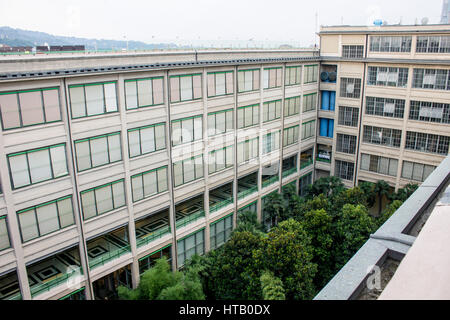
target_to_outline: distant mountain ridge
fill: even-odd
[[[11,46],[29,46],[33,47],[47,44],[56,46],[67,45],[85,45],[86,49],[91,50],[97,49],[102,50],[118,49],[127,48],[127,41],[99,39],[92,39],[61,36],[57,36],[42,32],[17,29],[5,26],[0,28],[0,44]],[[149,49],[157,49],[178,48],[176,44],[168,43],[149,44],[139,41],[128,41],[128,50]]]

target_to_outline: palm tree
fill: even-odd
[[[391,189],[388,183],[383,180],[380,180],[375,183],[373,191],[374,191],[374,193],[378,195],[379,204],[378,211],[378,216],[382,215],[381,214],[382,208],[382,200],[383,196],[387,196],[390,192]]]

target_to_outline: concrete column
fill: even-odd
[[[210,233],[209,210],[209,153],[209,142],[207,130],[207,117],[208,113],[207,104],[207,75],[206,68],[203,68],[202,94],[203,98],[203,161],[204,159],[203,168],[203,173],[205,185],[204,194],[204,207],[206,223],[204,236],[205,246],[205,252],[208,252],[210,249]]]

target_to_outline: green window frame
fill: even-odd
[[[76,158],[77,172],[83,172],[91,169],[100,167],[122,161],[122,152],[121,131],[87,138],[74,141]],[[103,143],[102,148],[99,143]],[[103,154],[99,152],[103,150]]]
[[[208,165],[208,170],[209,174],[213,174],[224,170],[233,167],[234,159],[234,146],[232,145],[227,147],[226,147],[209,152]]]
[[[216,112],[208,113],[208,119],[207,117],[208,125],[208,135],[209,137],[229,132],[234,130],[234,109],[228,109]]]
[[[8,231],[7,218],[6,214],[2,216],[0,216],[0,252],[11,247],[11,244]]]
[[[120,179],[115,181],[82,191],[80,193],[83,218],[86,221],[90,219],[107,213],[120,208],[126,206],[125,189],[125,179]],[[107,200],[109,203],[109,207],[105,206],[108,205]],[[111,199],[107,199],[109,195]]]
[[[303,97],[303,113],[305,113],[311,111],[316,110],[317,102],[317,92],[313,92],[315,93],[305,94]]]
[[[168,190],[168,175],[167,171],[169,166],[163,166],[158,168],[147,171],[131,176],[132,196],[133,202],[137,202],[139,201],[153,196],[164,192]]]
[[[0,92],[0,118],[2,127],[4,131],[58,122],[62,121],[59,87],[50,87],[46,88],[5,92]],[[35,104],[30,109],[29,103]]]
[[[267,122],[282,118],[281,117],[282,101],[283,100],[279,99],[277,100],[269,101],[263,103],[263,123]]]
[[[58,299],[59,300],[86,300],[85,297],[85,293],[83,292],[85,289],[85,287],[83,287],[79,289],[73,292],[72,292],[67,295],[63,297]],[[80,299],[73,299],[73,297],[77,297]]]
[[[287,117],[296,115],[300,113],[301,96],[293,96],[295,97],[290,97],[285,99],[284,111],[284,115],[285,119]]]
[[[233,228],[233,218],[234,212],[228,215],[211,223],[210,226],[210,249],[212,250],[216,249],[222,245],[227,242],[231,235]]]
[[[285,71],[285,86],[289,86],[302,84],[301,83],[301,78],[302,66],[300,65],[298,66],[286,66]]]
[[[202,99],[202,73],[197,73],[195,74],[190,74],[174,75],[169,77],[170,85],[170,102],[173,103],[191,101]]]
[[[111,81],[107,82],[102,82],[83,84],[69,85],[69,98],[71,110],[71,119],[77,119],[96,116],[106,114],[114,113],[118,112],[117,81]],[[101,97],[97,95],[101,92]],[[101,88],[93,88],[101,86]],[[99,91],[97,93],[93,90]]]
[[[263,88],[265,89],[269,89],[278,88],[282,86],[282,67],[271,67],[269,68],[264,68],[263,71]]]
[[[299,125],[295,125],[284,129],[283,134],[283,145],[284,147],[297,143],[299,140],[299,131],[300,127]]]
[[[256,215],[257,213],[257,201],[258,203],[257,199],[256,201],[250,203],[237,210],[237,215],[239,215],[246,211],[250,211],[255,213]],[[254,211],[247,209],[251,207],[255,207],[255,209]]]
[[[272,132],[267,134],[263,136],[263,154],[265,154],[270,153],[279,149],[280,147],[280,134],[281,130],[277,130],[279,131]]]
[[[178,261],[178,268],[182,267],[187,259],[191,258],[194,254],[203,255],[205,251],[205,241],[204,243],[205,235],[205,229],[203,228],[177,241],[177,245],[178,251],[177,249]]]
[[[197,116],[188,117],[174,120],[173,119],[171,123],[172,137],[172,145],[173,147],[187,143],[193,142],[195,141],[202,140],[203,136],[203,115],[195,115]],[[189,133],[189,135],[184,134],[186,129]]]
[[[244,93],[249,92],[256,91],[260,89],[260,69],[246,69],[242,70],[238,70],[238,93]]]
[[[258,137],[251,139],[247,139],[237,144],[237,154],[238,164],[241,165],[239,164],[245,163],[253,159],[255,159],[259,157],[259,137]]]
[[[166,246],[149,254],[143,257],[138,260],[139,264],[139,272],[141,276],[145,271],[146,271],[152,267],[154,266],[156,260],[161,258],[165,255],[170,265],[172,258],[171,253],[171,244],[170,244]],[[159,254],[158,258],[152,257],[152,256],[153,256],[157,254],[159,253]],[[165,250],[169,248],[170,248],[169,250],[165,251]],[[167,256],[164,254],[167,253]]]
[[[74,213],[72,195],[70,195],[47,202],[17,211],[20,232],[22,243],[25,243],[40,237],[48,235],[71,226],[75,224],[74,217]]]
[[[157,77],[153,77],[134,79],[128,79],[124,81],[125,93],[125,104],[127,110],[131,110],[155,106],[164,105],[164,76],[159,76]]]
[[[34,149],[24,151],[7,155],[12,189],[15,190],[47,181],[64,177],[69,175],[67,164],[66,145],[67,144],[63,143],[50,146]],[[38,163],[46,160],[48,160],[46,164]],[[48,169],[45,174],[41,171]],[[47,151],[47,159],[44,151]]]
[[[315,126],[316,120],[313,120],[305,122],[302,125],[302,140],[305,140],[315,136]]]
[[[260,114],[259,109],[260,105],[258,104],[254,104],[252,105],[240,107],[237,108],[237,119],[238,123],[237,124],[238,129],[246,128],[254,126],[259,124],[259,116],[260,118],[259,112]]]
[[[234,92],[234,71],[220,71],[216,72],[207,72],[207,93],[208,98],[220,96],[232,95]]]
[[[187,183],[203,178],[203,155],[198,155],[200,156],[193,157],[186,159],[173,163],[174,177],[173,175],[174,183],[174,187],[178,187]],[[192,172],[192,179],[190,178],[186,179],[187,172]],[[188,166],[192,165],[192,167]]]
[[[166,125],[164,122],[145,126],[139,127],[127,130],[128,146],[128,153],[130,158],[133,158],[152,153],[160,151],[166,149]]]
[[[314,65],[305,65],[305,75],[304,84],[308,84],[317,82],[318,80],[318,65],[316,64]]]

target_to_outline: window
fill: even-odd
[[[254,104],[256,105],[252,105],[243,107],[239,107],[237,110],[238,114],[237,113],[238,123],[237,125],[238,129],[244,128],[256,125],[260,124],[259,123],[259,109],[260,105],[258,104]]]
[[[282,67],[276,67],[272,68],[264,68],[263,75],[263,88],[266,89],[281,87],[282,83]]]
[[[125,196],[124,178],[116,181],[100,186],[80,192],[81,198],[83,216],[85,220],[101,215],[126,205]]]
[[[120,161],[122,160],[121,141],[121,136],[120,132],[116,132],[110,134],[78,140],[74,142],[76,155],[77,171],[80,172],[93,168]]]
[[[188,74],[186,75],[182,75],[170,76],[170,101],[173,103],[193,100],[202,99],[202,79],[201,74]]]
[[[59,88],[47,88],[43,89],[29,90],[10,92],[0,93],[0,107],[2,126],[4,130],[5,130],[30,126],[61,121],[60,103],[59,92]]]
[[[249,211],[254,213],[257,214],[257,201],[255,201],[251,203],[239,209],[238,208],[237,215],[239,218],[239,215],[245,212]],[[239,220],[238,218],[238,222],[239,224]]]
[[[203,131],[203,115],[191,117],[181,119],[173,120],[172,123],[172,142],[173,146],[175,146],[186,143],[196,141],[202,139]]]
[[[435,153],[443,155],[447,155],[449,150],[450,138],[449,136],[443,136],[431,134],[415,132],[407,131],[405,149],[415,150],[418,151],[431,153]]]
[[[0,216],[0,251],[11,247],[10,241],[9,238],[7,223],[7,218],[5,214],[4,216]]]
[[[360,97],[361,85],[361,79],[353,78],[341,78],[340,85],[340,95],[341,97],[350,98],[358,98]]]
[[[369,66],[368,71],[367,84],[377,86],[386,86],[406,88],[408,80],[408,68],[386,67],[375,67]]]
[[[228,132],[233,131],[234,128],[233,109],[225,110],[208,114],[208,136],[213,136],[221,134]]]
[[[356,148],[356,143],[357,137],[352,135],[340,134],[338,132],[337,136],[336,151],[351,154],[355,154]]]
[[[315,120],[311,120],[302,124],[302,140],[305,140],[311,137],[315,136]]]
[[[281,110],[282,100],[274,100],[276,101],[264,102],[263,107],[263,122],[268,122],[273,120],[278,119],[281,117]]]
[[[300,126],[299,125],[295,125],[297,126],[294,126],[284,129],[283,134],[283,147],[297,143],[299,139],[299,130]]]
[[[417,40],[416,53],[450,53],[450,36],[418,36]]]
[[[343,45],[342,48],[342,57],[347,58],[363,58],[364,56],[364,46],[362,45]]]
[[[450,104],[419,101],[410,101],[410,105],[409,120],[416,120],[428,122],[445,123],[450,123]]]
[[[299,96],[295,97],[285,98],[284,113],[284,117],[287,117],[295,115],[300,113],[300,101],[301,97]]]
[[[450,90],[450,70],[436,69],[414,69],[413,76],[413,80],[412,87],[415,88],[427,89],[442,90]]]
[[[276,131],[263,136],[263,154],[265,154],[278,150],[280,147],[280,131]]]
[[[152,196],[166,191],[168,190],[167,177],[167,165],[159,168],[148,171],[135,175],[131,177],[132,193],[133,203],[138,201]]]
[[[207,76],[208,81],[207,83],[208,97],[220,96],[225,95],[234,94],[233,79],[233,71],[226,71],[224,72],[216,72],[208,73]]]
[[[154,77],[152,78],[145,78],[141,79],[125,80],[125,93],[126,109],[129,110],[151,106],[160,105],[164,103],[164,99],[163,84],[164,77]]]
[[[166,140],[165,136],[166,128],[165,123],[160,123],[158,124],[130,129],[127,131],[128,135],[128,147],[129,157],[132,158],[165,149],[166,147]]]
[[[156,261],[162,257],[166,257],[169,264],[170,266],[171,264],[172,259],[171,252],[171,245],[169,245],[165,247],[144,257],[139,259],[139,272],[141,276],[145,271],[146,271],[155,265]]]
[[[402,178],[419,181],[423,182],[432,173],[436,167],[436,166],[429,165],[418,163],[407,161],[403,161],[402,174]]]
[[[335,160],[335,176],[342,178],[340,179],[349,180],[353,180],[354,170],[354,163],[339,160]]]
[[[401,130],[386,128],[368,126],[364,126],[363,135],[363,142],[399,148],[400,146],[402,132]]]
[[[215,222],[210,224],[210,245],[211,251],[219,247],[225,243],[230,238],[233,227],[233,214],[226,217]]]
[[[397,99],[386,98],[372,97],[366,97],[366,114],[371,115],[382,116],[394,118],[403,118],[404,114],[405,104],[405,100]]]
[[[238,73],[238,92],[240,93],[253,91],[261,89],[260,88],[260,69],[250,69],[248,70],[239,70]]]
[[[301,83],[301,75],[302,67],[300,66],[287,66],[285,69],[285,85],[288,86],[293,85],[297,85]]]
[[[304,176],[300,178],[299,183],[299,195],[302,197],[306,196],[306,194],[308,190],[308,186],[312,184],[312,173],[309,173]]]
[[[334,119],[320,118],[319,117],[320,124],[319,135],[322,137],[333,138],[334,132]]]
[[[232,167],[234,162],[234,156],[233,152],[234,146],[232,145],[225,148],[220,149],[212,151],[209,154],[209,170],[208,168],[209,174],[212,174],[223,170]]]
[[[338,124],[344,126],[358,127],[359,112],[359,109],[357,108],[344,106],[340,106],[339,109],[338,120]]]
[[[175,187],[177,187],[201,178],[203,177],[203,155],[199,156],[177,162],[173,164],[174,179],[174,183]]]
[[[13,190],[19,188],[68,175],[66,155],[66,144],[59,144],[57,145],[30,150],[18,153],[10,154],[7,156],[10,170]]]
[[[381,174],[393,176],[397,176],[398,160],[396,159],[388,158],[376,155],[371,155],[362,153],[361,156],[361,162],[360,166],[361,170],[369,171],[374,172]]]
[[[303,96],[303,113],[311,111],[316,109],[317,101],[317,93],[310,93],[312,94],[307,94]]]
[[[310,148],[310,149],[301,152],[300,157],[300,168],[303,169],[307,167],[312,164],[313,164],[313,160],[314,148]]]
[[[72,119],[75,119],[110,113],[118,111],[116,88],[116,82],[107,82],[103,83],[98,83],[75,85],[69,85],[69,94],[71,109]]]
[[[182,239],[178,240],[177,244],[178,258],[178,267],[183,266],[186,260],[190,258],[195,254],[202,255],[204,254],[204,229],[201,230],[186,237]]]
[[[411,52],[411,48],[412,38],[411,36],[370,36],[370,51],[375,52]]]
[[[31,240],[54,232],[74,224],[74,217],[72,200],[72,196],[67,196],[62,198],[22,210],[17,212],[22,240],[24,243]]]
[[[259,152],[259,138],[256,138],[252,139],[246,140],[237,144],[237,150],[238,164],[241,164],[250,160],[258,158]]]
[[[306,65],[305,68],[305,75],[304,84],[313,83],[318,81],[318,65]]]

